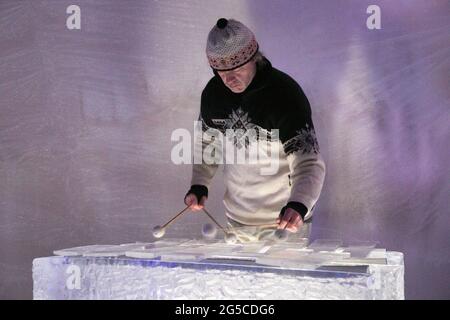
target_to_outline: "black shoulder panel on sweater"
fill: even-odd
[[[299,151],[303,153],[318,153],[319,149],[311,116],[311,110],[309,102],[300,85],[289,75],[273,67],[269,62],[265,68],[258,71],[250,84],[243,93],[234,93],[225,86],[218,75],[211,78],[202,93],[200,118],[204,122],[205,128],[210,127],[221,130],[224,134],[226,129],[240,129],[245,131],[251,129],[270,131],[278,128],[279,138],[286,154]]]

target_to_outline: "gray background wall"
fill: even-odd
[[[274,66],[288,73],[300,83],[311,102],[315,126],[328,171],[321,199],[317,207],[312,237],[378,241],[381,247],[404,252],[406,268],[406,298],[450,298],[449,183],[449,142],[450,6],[448,1],[365,0],[329,1],[174,1],[0,0],[0,299],[32,299],[31,263],[33,258],[51,255],[54,249],[98,243],[109,244],[152,240],[151,229],[183,208],[182,199],[188,187],[191,165],[174,165],[170,160],[172,130],[179,128],[193,129],[193,121],[197,118],[201,90],[212,75],[204,54],[207,33],[219,17],[234,18],[242,21],[254,31],[262,49]],[[208,203],[209,210],[223,222],[222,196],[224,191],[221,171],[215,178]],[[191,214],[173,231],[198,235],[204,216]],[[67,30],[66,9],[71,3],[81,6],[81,30]],[[380,5],[382,30],[368,30],[366,8],[371,4]]]

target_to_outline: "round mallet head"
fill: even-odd
[[[158,225],[153,228],[153,236],[156,238],[160,238],[164,236],[165,232],[165,228],[162,227]]]
[[[214,225],[207,223],[202,226],[202,233],[203,237],[210,239],[214,238],[215,237],[217,233],[217,229]]]
[[[224,238],[226,243],[229,244],[235,244],[237,241],[238,240],[236,235],[233,233],[227,233]]]
[[[288,231],[284,229],[277,229],[274,234],[275,239],[280,242],[285,241],[288,239]]]

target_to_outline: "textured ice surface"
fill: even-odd
[[[369,266],[366,273],[315,270],[287,269],[228,263],[171,263],[148,259],[69,257],[51,257],[35,259],[33,263],[34,299],[403,299],[403,274],[402,253],[389,252],[390,264],[382,266]],[[70,286],[75,276],[79,276],[79,287]],[[73,270],[79,270],[73,275]]]
[[[147,244],[130,244],[112,247],[116,250],[120,247],[130,249],[118,257],[95,257],[97,252],[105,252],[104,247],[90,246],[66,250],[69,254],[65,256],[38,258],[33,261],[34,299],[41,299],[404,299],[404,275],[403,254],[374,248],[363,256],[353,257],[343,248],[334,249],[334,246],[328,246],[334,251],[324,251],[325,246],[320,246],[319,251],[294,243],[275,244],[266,242],[248,244],[228,245],[219,241],[212,241],[171,239]],[[77,249],[80,255],[72,255]],[[117,252],[113,250],[107,246],[108,251]]]

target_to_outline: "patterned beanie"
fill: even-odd
[[[207,41],[206,52],[210,66],[214,69],[220,71],[232,70],[243,65],[253,58],[253,57],[258,51],[258,44],[252,31],[240,22],[232,19],[228,20],[221,17],[209,33]]]

